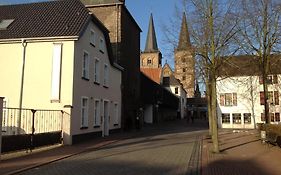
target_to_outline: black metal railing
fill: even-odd
[[[37,109],[39,110],[31,109],[21,109],[21,116],[19,116],[20,114],[20,109],[18,108],[3,108],[2,130],[2,135],[13,135],[30,134],[34,134],[50,132],[61,131],[62,129],[62,124],[63,114],[64,112],[60,110],[47,110]]]

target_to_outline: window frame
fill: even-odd
[[[101,100],[99,99],[94,99],[94,118],[93,127],[95,128],[99,128],[101,126],[101,122],[100,117],[101,119],[100,115],[101,117]],[[99,105],[96,105],[97,104]]]
[[[100,62],[99,58],[95,57],[94,62],[94,83],[96,84],[100,84]]]
[[[104,65],[103,69],[104,67],[103,74],[104,72],[103,77],[103,86],[105,87],[109,87],[109,65],[106,63],[104,63]]]
[[[85,96],[82,96],[81,99],[81,129],[86,129],[88,128],[89,120],[88,122],[89,118],[89,98]],[[84,101],[85,99],[87,103],[86,102],[86,106],[84,106]]]
[[[99,49],[101,53],[104,53],[105,51],[105,41],[102,36],[101,38],[100,36],[99,41]]]
[[[93,29],[91,29],[90,34],[90,44],[95,47],[96,45],[96,31]]]
[[[232,113],[232,116],[233,124],[242,124],[242,117],[241,113]],[[238,117],[238,119],[236,119],[236,117]],[[238,120],[238,122],[236,122],[237,120]],[[236,115],[237,115],[238,116],[236,116]],[[239,119],[239,118],[240,118],[241,119]]]
[[[89,52],[88,52],[85,50],[83,50],[83,54],[82,65],[82,79],[87,80],[89,80],[89,70],[90,60],[90,56]],[[85,54],[87,55],[87,59],[85,59]]]
[[[222,112],[221,117],[222,124],[230,124],[230,113],[223,113]]]

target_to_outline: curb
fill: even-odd
[[[98,143],[98,144],[90,148],[86,148],[85,150],[79,151],[65,156],[53,159],[48,161],[33,165],[23,168],[6,173],[2,174],[5,175],[12,175],[20,173],[28,170],[42,166],[58,161],[74,156],[80,154],[91,151],[97,150],[103,147],[111,144],[116,143],[127,138],[123,138],[123,139],[107,141],[101,142],[103,143]]]

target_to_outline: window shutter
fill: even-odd
[[[278,91],[274,91],[274,99],[275,105],[279,105],[279,95]]]
[[[260,92],[260,105],[264,105],[264,92]]]
[[[278,79],[277,75],[273,75],[273,84],[278,84]]]
[[[259,76],[259,84],[263,84],[263,80],[262,76]]]
[[[263,113],[261,113],[261,121],[265,121],[265,114]]]
[[[220,94],[220,105],[223,106],[224,106],[225,102],[225,97],[223,93],[221,96]]]
[[[275,122],[280,122],[280,113],[275,113]]]
[[[233,93],[233,105],[236,106],[237,106],[237,93]]]

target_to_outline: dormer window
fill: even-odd
[[[11,24],[14,20],[15,19],[2,19],[4,20],[0,20],[0,30],[6,30]]]

